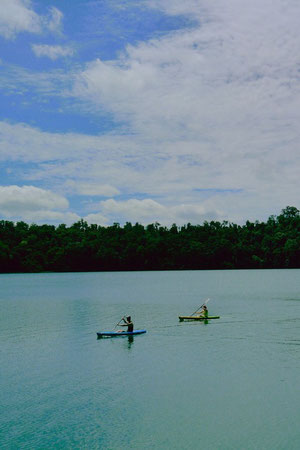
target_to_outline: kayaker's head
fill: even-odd
[[[131,316],[129,316],[126,318],[128,322],[131,322]]]
[[[203,307],[203,309],[205,309],[206,311],[207,308],[205,304]]]

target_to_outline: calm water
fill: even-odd
[[[0,275],[0,345],[1,357],[0,402],[1,408],[0,449],[132,449],[295,450],[300,449],[300,392],[299,385],[300,363],[300,270],[275,270],[271,271],[203,271]],[[148,332],[131,340],[126,337],[96,340],[96,331],[112,330],[124,314],[131,314],[136,328],[146,328]],[[208,323],[178,323],[178,314],[192,313],[207,297],[211,299],[208,304],[209,313],[222,318]]]

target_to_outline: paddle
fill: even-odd
[[[203,306],[207,304],[210,299],[209,298],[198,308],[197,309],[197,310],[190,315],[193,315],[197,313],[195,312],[198,312]]]
[[[116,327],[120,325],[120,323],[125,317],[124,315],[115,326],[114,329],[116,329]]]

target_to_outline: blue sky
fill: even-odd
[[[72,223],[80,219],[103,225],[130,222],[171,224],[200,223],[206,220],[226,220],[242,223],[246,220],[264,220],[289,205],[299,207],[299,120],[300,80],[299,34],[300,4],[294,0],[272,0],[245,2],[241,0],[138,0],[71,0],[0,0],[0,219],[41,223]]]

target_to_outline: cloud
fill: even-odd
[[[122,192],[118,189],[113,186],[106,184],[100,184],[93,182],[94,183],[84,182],[77,182],[69,180],[64,184],[68,189],[81,195],[87,196],[91,196],[112,197],[118,195]]]
[[[64,103],[70,96],[69,92],[72,81],[72,73],[65,73],[60,70],[55,70],[39,72],[31,71],[20,66],[12,65],[3,62],[0,73],[0,82],[3,92],[5,89],[5,96],[11,96],[16,95],[20,98],[22,95],[22,98],[32,104],[34,98],[35,110],[37,115],[33,114],[37,118],[41,108],[43,109],[46,103],[50,101],[53,98],[57,98],[62,99],[60,113],[62,112],[68,113],[68,107],[64,108]],[[14,117],[13,113],[11,116]]]
[[[109,225],[109,219],[102,214],[100,213],[92,213],[94,214],[90,214],[84,217],[84,220],[89,224],[95,224],[103,226],[105,226]]]
[[[19,216],[16,220],[22,220],[28,223],[38,223],[42,224],[47,223],[51,223],[55,225],[63,224],[70,225],[79,221],[81,217],[75,213],[71,212],[50,211],[48,210],[41,210],[37,211],[31,212],[26,212]]]
[[[260,138],[265,129],[269,131],[276,128],[279,121],[283,119],[289,111],[295,114],[297,102],[290,96],[290,88],[284,81],[292,78],[298,99],[299,91],[298,63],[296,53],[291,54],[290,49],[291,42],[299,42],[295,26],[289,29],[288,22],[283,24],[284,28],[277,31],[276,24],[267,30],[260,17],[254,32],[251,25],[256,8],[247,6],[250,18],[248,24],[241,10],[241,19],[234,25],[228,11],[223,4],[224,18],[220,9],[218,18],[194,29],[177,33],[134,46],[128,46],[126,51],[119,59],[111,61],[103,61],[99,59],[88,64],[83,72],[78,75],[74,88],[74,95],[95,104],[95,107],[103,106],[121,120],[126,121],[135,133],[139,133],[148,138],[155,136],[155,140],[164,140],[175,141],[179,139],[188,141],[197,139],[216,149],[224,147],[231,152],[239,153],[258,136]],[[280,42],[282,32],[289,36],[289,40]],[[266,145],[262,138],[258,145]],[[243,145],[237,138],[242,135]],[[274,46],[274,41],[280,43],[279,47]],[[231,12],[237,14],[239,7]],[[279,16],[271,11],[277,20]]]
[[[300,41],[298,19],[300,12],[300,4],[294,1],[271,0],[246,2],[234,1],[152,0],[144,3],[171,15],[182,14],[195,18],[191,27],[128,46],[112,60],[100,59],[89,62],[80,69],[76,66],[68,73],[30,73],[23,71],[19,77],[7,77],[5,86],[12,90],[16,86],[44,97],[58,95],[80,113],[87,114],[99,123],[99,134],[94,136],[75,133],[51,133],[23,124],[0,123],[0,160],[15,166],[14,175],[18,172],[17,161],[25,165],[17,175],[26,183],[43,181],[43,185],[67,195],[74,195],[113,197],[117,195],[124,200],[109,199],[96,207],[94,198],[84,204],[93,212],[86,217],[106,223],[111,220],[152,221],[198,221],[215,217],[238,221],[249,218],[260,219],[277,212],[288,204],[299,206],[298,192],[300,188],[299,175],[300,165],[299,142],[300,63],[298,52]],[[110,133],[103,132],[99,111],[111,114],[118,124]],[[61,24],[60,14],[52,10],[52,23]],[[70,94],[66,88],[71,79],[74,83]]]
[[[22,0],[8,0],[3,2],[0,9],[0,34],[8,39],[15,37],[15,35],[21,32],[25,31],[33,33],[41,33],[41,23],[40,18],[30,7],[30,2]]]
[[[17,210],[20,211],[24,210],[31,211],[35,211],[42,208],[46,210],[51,209],[64,209],[68,208],[68,201],[63,197],[52,192],[31,186],[22,186],[22,187],[14,185],[15,186],[0,186],[0,210],[5,211],[10,214]]]
[[[73,213],[66,211],[69,206],[68,200],[62,196],[48,190],[46,190],[32,186],[19,186],[13,185],[11,186],[0,186],[0,212],[5,218],[14,219],[20,219],[30,221],[59,221],[63,219],[69,222],[79,220],[79,216]]]
[[[2,0],[0,11],[0,35],[7,39],[13,39],[18,33],[25,32],[40,34],[45,29],[55,32],[59,31],[61,26],[62,14],[57,8],[53,7],[50,8],[48,16],[44,16],[38,15],[33,9],[31,0]]]
[[[127,47],[121,57],[110,61],[98,59],[88,64],[78,76],[73,89],[74,95],[98,108],[103,107],[128,124],[133,141],[140,141],[140,161],[145,158],[147,167],[143,172],[143,192],[162,196],[164,203],[187,201],[190,194],[193,205],[196,198],[195,189],[231,190],[231,194],[212,194],[216,211],[224,201],[229,217],[248,217],[255,209],[255,198],[258,215],[272,208],[276,211],[291,199],[297,202],[295,192],[300,188],[296,172],[300,170],[299,137],[300,61],[296,50],[300,44],[297,19],[300,13],[300,5],[290,0],[284,9],[280,0],[263,2],[256,0],[246,4],[237,1],[227,2],[223,0],[198,2],[192,1],[183,2],[166,0],[150,4],[170,14],[192,14],[198,21],[198,26]],[[236,200],[238,196],[249,203],[240,202],[238,213]],[[138,174],[131,179],[138,183]]]
[[[199,223],[209,218],[215,219],[222,215],[220,212],[207,209],[204,205],[196,204],[184,204],[173,206],[165,206],[156,201],[149,199],[140,200],[136,199],[132,199],[125,201],[118,201],[111,199],[100,202],[100,206],[101,212],[87,215],[84,219],[91,223],[105,224],[108,222],[117,222],[124,223],[128,221],[146,224],[157,222],[167,225],[174,223],[178,225],[182,225],[188,222]]]
[[[46,161],[57,160],[57,161],[66,160],[70,161],[84,155],[85,152],[89,152],[90,147],[94,150],[97,145],[98,139],[92,136],[86,136],[73,133],[56,133],[44,132],[38,129],[22,123],[15,124],[11,124],[7,122],[0,122],[0,161],[12,161],[33,162],[38,163]],[[70,146],[74,149],[71,156],[69,150]]]
[[[206,8],[207,1],[202,1],[201,3],[197,0],[187,0],[183,2],[179,0],[143,0],[145,6],[163,11],[165,14],[172,15],[180,15],[189,16],[195,19],[202,19],[208,15],[211,9],[211,4],[210,8]]]
[[[44,23],[46,28],[55,33],[56,32],[60,32],[61,30],[62,24],[63,14],[60,10],[55,7],[50,7],[48,16],[47,16],[42,19]]]
[[[55,60],[62,57],[72,56],[74,53],[73,49],[69,47],[64,47],[57,45],[58,46],[46,45],[41,45],[33,44],[32,47],[33,52],[34,52],[37,57],[47,57],[51,59],[51,60]]]
[[[298,205],[298,197],[300,157],[297,152],[297,141],[292,142],[284,155],[275,145],[270,152],[239,154],[230,151],[216,152],[213,145],[197,141],[157,142],[153,149],[153,141],[144,140],[144,136],[120,136],[116,135],[92,136],[69,133],[47,133],[37,129],[19,124],[13,125],[0,121],[0,160],[6,164],[7,170],[13,169],[14,177],[18,177],[23,183],[43,181],[43,185],[69,196],[85,195],[81,210],[84,215],[84,208],[94,214],[99,213],[107,219],[100,222],[127,220],[136,221],[160,221],[160,223],[186,220],[195,222],[204,218],[221,218],[240,222],[249,218],[261,219],[278,212],[288,204]],[[87,201],[89,196],[113,197],[118,195],[134,200],[137,196],[152,200],[155,204],[141,203],[138,199],[133,203],[109,203],[97,208],[93,200]],[[157,209],[148,214],[151,205]],[[135,216],[132,211],[135,207],[138,212]],[[22,162],[19,170],[17,162]],[[142,214],[142,207],[146,210]]]

